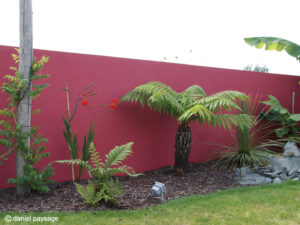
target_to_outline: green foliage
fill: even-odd
[[[268,69],[266,65],[263,66],[257,65],[255,67],[252,65],[248,65],[244,67],[244,70],[250,71],[261,72],[268,73],[269,71],[269,67]]]
[[[207,96],[204,90],[200,86],[196,85],[191,86],[182,92],[177,93],[170,87],[162,83],[154,81],[156,82],[150,82],[139,86],[122,97],[120,101],[140,102],[143,107],[146,103],[150,109],[154,111],[158,111],[160,113],[163,111],[166,115],[175,116],[181,124],[188,124],[193,120],[197,119],[201,123],[206,122],[210,124],[226,128],[230,127],[230,125],[239,123],[246,125],[250,122],[246,115],[240,115],[222,114],[222,110],[229,112],[233,109],[239,109],[239,108],[235,101],[238,99],[244,99],[248,97],[244,94],[237,91],[225,91],[214,94],[210,96]]]
[[[48,187],[47,188],[47,184],[54,183],[53,179],[49,179],[53,174],[54,176],[53,169],[49,164],[40,171],[40,168],[34,168],[33,165],[29,164],[24,166],[24,174],[16,178],[12,178],[7,181],[15,185],[25,186],[27,191],[28,189],[28,194],[30,194],[32,190],[33,191],[37,191],[39,192],[46,193],[50,191]]]
[[[90,180],[87,186],[85,186],[75,183],[76,189],[79,194],[85,199],[85,203],[89,205],[96,205],[98,202],[103,201],[106,203],[110,202],[110,201],[114,203],[115,204],[119,204],[119,201],[116,200],[115,197],[118,196],[123,193],[121,186],[118,180],[117,178],[115,183],[111,180],[107,183],[103,183],[100,191],[97,191],[95,186],[94,185]]]
[[[268,162],[268,158],[275,148],[282,148],[286,140],[284,139],[272,140],[268,137],[274,132],[274,123],[265,123],[257,114],[258,102],[256,98],[252,99],[254,100],[249,99],[242,101],[241,106],[241,114],[248,114],[251,119],[253,120],[250,127],[244,127],[243,129],[237,124],[236,129],[231,131],[233,139],[233,144],[227,145],[218,145],[221,146],[219,155],[218,155],[221,159],[217,161],[217,164],[222,165],[228,168],[233,168],[246,166],[259,165],[264,165]]]
[[[282,107],[280,103],[276,97],[269,95],[268,96],[269,100],[263,101],[261,102],[270,107],[270,110],[267,112],[262,112],[260,116],[268,120],[281,125],[281,127],[276,129],[275,132],[278,138],[294,138],[298,137],[299,127],[298,128],[296,123],[300,121],[300,114],[290,114],[287,108]]]
[[[287,40],[279,38],[273,37],[252,37],[250,38],[244,38],[245,42],[250,45],[260,49],[264,47],[265,45],[265,50],[275,50],[280,51],[285,50],[290,56],[294,57],[298,60],[299,60],[300,54],[300,47],[299,45]]]
[[[83,187],[78,184],[76,186],[78,191],[84,198],[88,204],[95,204],[103,199],[107,204],[111,203],[118,204],[116,197],[122,192],[118,181],[114,181],[112,177],[116,174],[123,173],[133,177],[140,175],[135,173],[133,168],[122,164],[122,163],[128,156],[132,154],[132,148],[133,142],[131,142],[121,146],[117,146],[108,153],[105,157],[104,163],[102,160],[98,152],[96,152],[95,147],[93,143],[90,144],[89,151],[91,155],[90,161],[84,161],[80,159],[68,160],[60,160],[55,162],[75,166],[81,166],[87,170],[92,178],[92,182],[87,187]]]
[[[0,117],[3,118],[0,122],[0,145],[4,146],[6,152],[0,154],[0,160],[6,159],[6,156],[18,149],[25,159],[26,164],[24,167],[24,174],[21,176],[14,179],[8,179],[11,183],[25,186],[29,188],[28,192],[33,191],[47,192],[49,190],[43,186],[53,180],[48,179],[52,174],[52,169],[49,165],[42,170],[38,167],[33,167],[43,158],[49,156],[48,152],[44,153],[45,147],[43,144],[48,140],[38,133],[38,127],[30,127],[29,131],[21,132],[21,124],[17,122],[18,115],[17,112],[18,106],[24,97],[29,96],[33,98],[37,98],[44,88],[48,86],[48,84],[35,84],[31,82],[48,78],[49,76],[41,73],[44,64],[48,62],[48,57],[43,56],[38,62],[35,57],[31,68],[28,81],[23,79],[16,67],[10,67],[16,73],[13,75],[5,75],[4,77],[7,81],[2,84],[1,90],[7,94],[8,96],[6,107],[0,110]],[[18,62],[19,56],[13,53],[13,57],[16,63]],[[28,138],[32,139],[30,145],[25,142]],[[37,114],[40,110],[35,110],[32,114]]]

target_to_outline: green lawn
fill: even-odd
[[[67,213],[63,212],[53,213],[0,213],[0,224],[64,224],[68,225],[91,224],[114,224],[128,224],[132,225],[151,224],[156,225],[197,224],[224,224],[235,225],[248,224],[252,225],[257,224],[268,225],[283,224],[281,225],[296,224],[300,224],[300,181],[290,181],[283,184],[254,187],[243,187],[202,196],[193,196],[170,202],[152,208],[142,209],[135,211],[102,211],[95,213],[88,212],[74,213]],[[32,220],[36,217],[58,217],[60,221],[51,223],[43,222],[15,222],[5,223],[3,218],[7,215],[13,216],[26,216]]]

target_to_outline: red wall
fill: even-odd
[[[151,81],[162,81],[177,91],[182,91],[190,85],[199,84],[208,94],[231,89],[253,94],[260,94],[265,98],[267,94],[275,95],[285,107],[291,108],[292,91],[296,91],[296,101],[300,94],[298,84],[299,78],[295,76],[278,75],[236,70],[223,69],[158,62],[68,53],[49,51],[35,50],[34,53],[38,58],[43,55],[49,56],[50,60],[44,67],[43,72],[52,75],[47,81],[50,85],[41,95],[38,99],[33,101],[33,108],[41,108],[40,114],[33,117],[33,125],[40,125],[41,133],[50,140],[45,149],[51,153],[51,157],[43,159],[40,165],[45,165],[52,161],[60,159],[69,159],[70,155],[62,133],[63,125],[61,116],[66,114],[66,104],[65,93],[62,89],[67,83],[71,91],[77,94],[85,85],[94,82],[93,90],[100,93],[90,99],[89,106],[95,108],[101,104],[110,104],[113,98],[120,98],[136,86]],[[105,113],[98,113],[97,131],[95,139],[96,148],[103,156],[116,145],[121,145],[131,141],[135,143],[133,147],[134,153],[125,163],[134,167],[138,172],[151,170],[174,163],[174,139],[177,127],[177,122],[175,118],[171,118],[151,112],[146,108],[142,109],[138,104],[121,103],[115,111],[109,111]],[[224,143],[224,137],[228,137],[228,133],[220,129],[192,124],[193,139],[190,160],[194,162],[208,161],[216,147],[212,143]],[[81,106],[78,111],[73,124],[73,130],[77,131],[80,139],[89,126],[89,122],[93,115],[89,109]],[[11,74],[9,67],[15,65],[10,56],[14,51],[13,47],[0,46],[0,75]],[[7,162],[0,166],[0,188],[7,187],[7,179],[15,176],[15,158],[12,154]],[[70,167],[62,165],[53,164],[56,173],[54,177],[56,181],[71,180]],[[5,98],[2,92],[0,98],[0,107],[5,104]],[[300,112],[300,105],[296,103],[296,112]]]

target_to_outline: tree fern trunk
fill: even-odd
[[[177,130],[177,132],[175,138],[175,170],[177,174],[182,174],[187,170],[189,159],[191,144],[191,142],[192,134],[189,126],[185,124],[180,124]]]

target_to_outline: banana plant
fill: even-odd
[[[277,122],[282,126],[274,130],[278,138],[296,138],[300,129],[297,125],[297,124],[300,120],[300,114],[291,114],[286,108],[282,107],[280,103],[276,97],[271,95],[268,95],[269,99],[270,100],[262,101],[263,104],[267,105],[271,108],[270,109],[267,113],[261,112],[260,115],[261,117],[266,119],[270,121]]]
[[[285,50],[290,56],[295,57],[300,63],[300,46],[297,44],[285,39],[274,37],[252,37],[248,38],[244,38],[244,39],[246,43],[259,49],[262,49],[265,45],[265,50],[275,50],[280,51]]]

